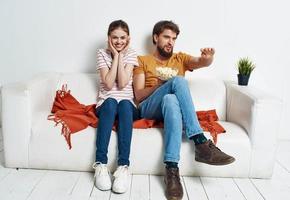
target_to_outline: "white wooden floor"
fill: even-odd
[[[143,175],[136,175],[132,176],[130,189],[127,193],[120,195],[110,192],[101,192],[93,186],[93,174],[85,172],[51,171],[53,170],[8,169],[3,166],[3,145],[1,133],[0,134],[0,200],[93,200],[150,200],[161,200],[165,199],[164,192],[163,177],[159,176]],[[250,179],[228,178],[187,177],[182,177],[182,181],[184,188],[184,200],[245,200],[260,200],[264,199],[271,200],[290,200],[290,141],[280,141],[277,158],[275,165],[274,174],[272,179]]]

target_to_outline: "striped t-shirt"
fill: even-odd
[[[96,107],[100,106],[107,98],[113,98],[117,100],[118,102],[122,100],[129,100],[133,103],[132,104],[136,106],[133,100],[134,98],[133,88],[132,84],[133,80],[132,79],[132,74],[128,83],[123,89],[119,89],[117,85],[117,82],[115,82],[111,90],[106,90],[104,83],[102,81],[101,77],[99,77],[99,90],[97,99],[97,103]],[[111,68],[112,62],[112,58],[111,53],[109,50],[105,49],[100,49],[98,50],[97,51],[97,72],[99,72],[99,69],[104,68],[104,67]],[[125,54],[123,58],[123,63],[124,65],[129,64],[134,66],[138,66],[137,54],[133,49],[129,48]]]

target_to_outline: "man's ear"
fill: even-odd
[[[153,37],[155,43],[157,43],[158,37],[158,35],[156,34],[154,34]]]

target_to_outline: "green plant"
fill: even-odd
[[[255,69],[255,64],[247,57],[243,57],[245,58],[240,58],[237,64],[238,68],[239,74],[244,75],[245,75],[249,76],[254,69]]]

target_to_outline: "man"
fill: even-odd
[[[233,157],[226,154],[216,147],[212,142],[205,137],[198,121],[194,106],[186,80],[183,77],[187,70],[192,71],[196,69],[209,66],[212,62],[215,51],[213,48],[207,48],[201,49],[201,57],[196,57],[183,53],[173,53],[174,44],[180,31],[177,25],[171,21],[160,21],[154,25],[152,37],[155,49],[152,55],[138,56],[139,66],[134,68],[134,77],[133,81],[134,87],[135,97],[139,105],[140,114],[142,118],[160,120],[164,120],[164,132],[165,148],[164,163],[166,164],[164,182],[165,180],[166,189],[165,193],[168,199],[182,199],[183,195],[183,190],[180,181],[178,164],[183,130],[188,138],[194,142],[195,146],[195,160],[201,162],[212,165],[224,165],[229,164],[235,161]],[[156,74],[156,67],[171,67],[178,68],[178,76],[172,78],[165,82],[160,80]]]

